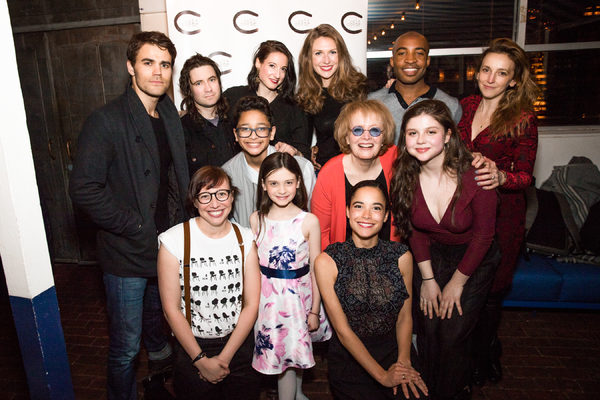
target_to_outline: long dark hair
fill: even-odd
[[[257,59],[262,64],[271,53],[281,53],[287,57],[288,63],[285,78],[277,90],[282,99],[295,104],[294,97],[294,93],[297,81],[293,56],[286,46],[281,42],[274,40],[267,40],[269,41],[262,42],[253,57],[252,67],[247,77],[248,84],[256,93],[259,86],[258,77],[259,73],[256,64]]]
[[[228,101],[222,94],[221,72],[217,64],[211,59],[200,54],[196,54],[187,59],[182,68],[180,75],[179,83],[180,89],[183,99],[180,106],[182,109],[186,109],[193,121],[203,124],[204,120],[201,116],[196,106],[194,99],[191,85],[190,74],[193,69],[205,66],[209,66],[213,68],[219,84],[219,99],[216,104],[216,113],[220,119],[227,119],[227,113],[229,109]]]
[[[453,197],[454,203],[452,207],[452,222],[454,222],[454,208],[457,200],[460,196],[462,180],[462,176],[471,166],[472,156],[461,139],[448,107],[440,100],[424,100],[409,108],[403,118],[398,145],[398,156],[393,165],[393,175],[390,185],[390,194],[391,208],[395,226],[399,235],[404,240],[408,239],[412,232],[412,225],[411,220],[414,195],[421,170],[421,164],[418,160],[408,153],[406,146],[406,127],[409,120],[420,115],[428,115],[435,119],[443,128],[445,133],[450,131],[449,143],[445,144],[443,166],[444,172],[457,179],[457,189]]]
[[[296,98],[301,108],[306,112],[313,114],[319,113],[322,109],[325,97],[322,93],[322,78],[313,70],[312,59],[312,48],[315,40],[321,37],[331,38],[336,44],[338,55],[338,68],[332,79],[327,91],[335,100],[341,103],[346,103],[356,100],[365,100],[368,89],[366,76],[360,72],[353,66],[351,57],[344,40],[337,30],[329,24],[321,24],[309,32],[305,40],[299,56],[299,86]]]
[[[479,59],[476,70],[479,74],[484,59],[489,53],[504,54],[514,63],[514,75],[513,79],[516,83],[513,87],[509,86],[503,94],[494,113],[492,114],[490,124],[490,131],[493,137],[497,138],[502,136],[511,137],[517,137],[529,127],[529,119],[527,115],[534,113],[534,104],[537,98],[538,92],[538,88],[532,79],[529,70],[529,64],[527,56],[523,49],[510,39],[504,38],[499,38],[492,41],[489,48],[484,51]]]
[[[262,187],[269,175],[282,168],[286,169],[296,176],[299,186],[296,190],[296,194],[292,203],[304,211],[308,211],[307,205],[308,197],[305,186],[301,169],[296,159],[287,153],[275,152],[265,158],[261,165],[259,172],[259,181],[258,185],[256,205],[259,215],[259,228],[257,231],[257,238],[264,224],[264,219],[273,205],[273,202]]]

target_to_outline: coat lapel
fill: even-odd
[[[130,86],[128,86],[127,90],[129,106],[136,130],[135,135],[141,137],[142,142],[148,151],[152,159],[155,170],[154,173],[158,174],[160,170],[160,159],[158,147],[155,135],[150,118],[143,104],[134,89]]]

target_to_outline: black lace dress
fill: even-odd
[[[329,245],[324,251],[336,262],[338,274],[334,289],[351,328],[361,340],[373,358],[386,370],[397,361],[398,353],[396,334],[396,321],[405,299],[409,297],[403,278],[398,267],[398,259],[409,250],[406,245],[395,242],[380,240],[376,246],[369,249],[357,248],[351,239],[344,242],[340,242]],[[330,344],[328,364],[330,383],[340,398],[363,398],[367,394],[372,398],[395,398],[392,394],[392,389],[385,388],[372,378],[341,343],[334,331]]]

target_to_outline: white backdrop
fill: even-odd
[[[222,77],[223,89],[233,86],[248,84],[246,79],[252,65],[252,56],[261,42],[267,40],[278,40],[284,43],[294,56],[296,69],[298,73],[298,56],[308,30],[322,23],[328,23],[337,29],[345,40],[355,65],[366,75],[367,22],[368,0],[304,0],[300,2],[291,1],[247,0],[201,1],[197,0],[166,0],[169,36],[176,46],[178,53],[174,71],[174,84],[175,104],[180,105],[181,99],[178,85],[180,69],[187,58],[196,53],[211,57],[219,66],[223,73]]]

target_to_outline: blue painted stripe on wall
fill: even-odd
[[[26,372],[31,398],[36,399],[74,399],[74,394],[70,371],[55,288],[52,287],[32,299],[10,296],[12,310]]]

